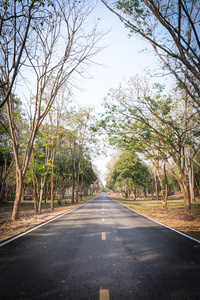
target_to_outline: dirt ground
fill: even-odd
[[[139,199],[135,201],[129,199],[125,199],[111,195],[113,197],[117,200],[137,211],[168,226],[176,229],[199,240],[200,240],[200,198],[192,205],[192,210],[189,215],[185,213],[184,208],[183,200],[180,195],[176,195],[176,197],[169,197],[168,205],[168,209],[162,209],[160,201]],[[43,209],[41,215],[35,215],[32,201],[24,201],[21,205],[20,219],[16,221],[11,221],[12,207],[13,203],[7,203],[0,206],[0,242],[7,239],[24,232],[46,221],[72,209],[94,198],[94,196],[85,199],[80,203],[71,205],[68,200],[60,206],[56,203],[53,213],[50,208],[50,203],[43,204]]]

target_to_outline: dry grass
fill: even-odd
[[[50,201],[42,204],[42,212],[39,216],[35,214],[33,205],[33,201],[25,201],[21,203],[20,210],[20,219],[15,221],[11,220],[12,210],[13,206],[13,202],[9,202],[1,204],[0,209],[0,242],[14,236],[24,232],[43,222],[44,222],[58,215],[68,211],[74,208],[87,202],[95,197],[94,195],[92,196],[84,197],[82,202],[71,204],[70,205],[71,199],[65,199],[60,206],[55,200],[54,205],[54,211],[51,211],[51,205]]]
[[[191,213],[187,214],[185,211],[183,199],[180,193],[173,196],[169,196],[168,205],[167,209],[163,209],[162,206],[161,201],[151,200],[149,197],[147,200],[141,199],[134,201],[130,199],[125,199],[121,197],[113,196],[113,198],[127,206],[137,211],[166,225],[176,229],[199,240],[200,240],[200,198],[196,199],[196,202],[192,203]]]

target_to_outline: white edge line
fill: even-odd
[[[164,224],[149,217],[140,213],[129,207],[116,200],[112,198],[113,200],[132,211],[150,220],[154,222],[171,230],[181,235],[194,241],[198,243],[200,243],[200,240],[194,238],[190,236],[185,234],[182,232],[175,229]]]
[[[97,198],[95,196],[95,198],[90,200],[87,202],[72,209],[49,220],[29,230],[14,237],[9,239],[4,242],[0,243],[0,247],[1,247],[21,237],[41,227],[61,217],[69,213],[70,213],[75,210],[87,204]]]

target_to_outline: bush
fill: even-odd
[[[60,207],[62,203],[62,200],[61,199],[57,199],[57,202]]]

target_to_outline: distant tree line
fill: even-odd
[[[50,111],[46,119],[45,123],[41,125],[40,129],[37,133],[32,151],[23,186],[21,201],[26,200],[33,200],[36,213],[41,213],[42,205],[43,201],[51,200],[51,209],[54,209],[54,201],[56,198],[59,204],[66,194],[70,194],[71,202],[74,203],[82,200],[83,195],[88,195],[88,193],[96,193],[102,188],[102,184],[99,178],[98,172],[92,164],[91,156],[92,154],[91,147],[96,148],[97,142],[96,138],[90,127],[94,117],[91,108],[84,108],[77,110],[73,108],[65,108],[66,101],[63,101],[63,106],[59,108],[60,102],[55,101],[56,109]],[[7,116],[5,109],[1,109],[0,142],[0,201],[15,201],[16,185],[16,171],[12,143],[10,137]],[[19,99],[13,96],[13,104],[15,107],[15,112],[18,116],[17,121],[20,129],[18,133],[19,144],[18,147],[20,161],[22,161],[25,154],[25,145],[27,141],[26,137],[27,131],[30,125],[23,115],[23,106]]]

